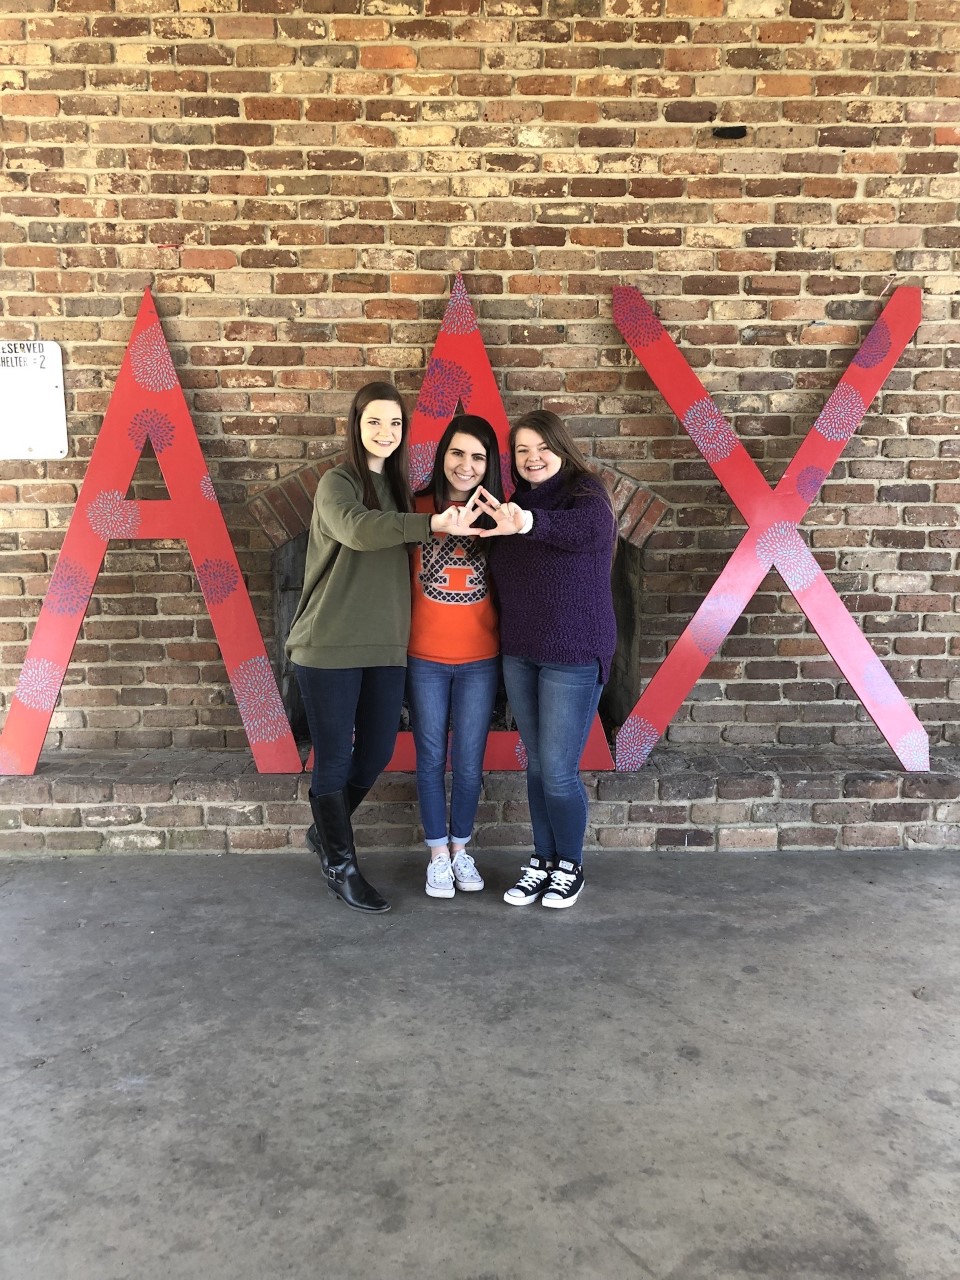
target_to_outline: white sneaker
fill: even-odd
[[[450,859],[447,854],[442,854],[429,862],[426,874],[426,895],[437,898],[453,898],[455,894],[455,886]]]
[[[452,862],[452,872],[457,890],[468,892],[479,891],[484,888],[484,881],[477,870],[474,859],[464,849],[454,855]]]

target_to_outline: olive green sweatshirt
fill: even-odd
[[[297,665],[320,668],[406,666],[411,612],[410,566],[407,545],[430,540],[430,515],[399,513],[385,476],[373,473],[373,482],[383,510],[375,511],[363,506],[361,481],[348,466],[340,465],[322,475],[316,494],[306,556],[303,590],[286,646],[287,655]]]

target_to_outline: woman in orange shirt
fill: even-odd
[[[432,897],[453,898],[455,890],[478,891],[485,885],[466,846],[471,838],[482,781],[482,763],[492,709],[499,682],[499,646],[497,614],[489,591],[485,543],[471,532],[451,533],[418,546],[414,554],[412,619],[407,672],[407,694],[416,749],[416,776],[422,823],[431,857],[426,876],[426,893]],[[414,501],[417,512],[438,515],[452,505],[465,505],[481,485],[499,501],[503,498],[498,442],[490,423],[477,415],[459,415],[451,421],[438,444],[432,477]],[[445,785],[449,734],[451,739],[452,791],[448,825]],[[489,517],[481,517],[475,524],[489,524]]]

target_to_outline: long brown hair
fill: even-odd
[[[595,475],[578,448],[569,429],[558,415],[548,410],[536,410],[523,415],[511,428],[509,438],[511,462],[511,473],[515,487],[522,491],[529,490],[532,486],[518,472],[515,459],[515,445],[518,432],[524,429],[533,430],[553,453],[561,458],[561,473],[569,487],[582,476],[591,476]]]
[[[407,446],[409,423],[406,407],[396,388],[388,382],[376,381],[367,384],[356,393],[349,410],[346,433],[346,446],[348,462],[360,480],[363,488],[362,501],[368,509],[381,510],[360,431],[360,422],[363,412],[370,403],[379,400],[395,403],[400,408],[401,424],[401,441],[397,448],[385,461],[384,472],[399,512],[410,512],[414,509],[408,474],[408,453]]]
[[[492,425],[482,416],[461,413],[452,419],[438,442],[431,477],[417,495],[430,496],[436,513],[442,512],[450,505],[447,494],[447,482],[444,471],[445,456],[455,435],[459,432],[469,436],[482,446],[486,454],[486,467],[484,476],[480,483],[498,502],[504,502],[498,441]],[[474,539],[471,553],[486,559],[491,545],[484,539]],[[475,528],[494,528],[494,521],[484,513],[476,523]]]
[[[523,415],[511,428],[509,438],[512,477],[516,488],[521,492],[530,490],[533,486],[519,475],[515,459],[515,442],[519,430],[527,429],[537,433],[549,450],[561,458],[561,468],[558,474],[564,481],[565,491],[572,494],[587,477],[594,480],[604,495],[611,517],[611,555],[615,554],[618,544],[618,526],[611,498],[606,488],[583,456],[567,426],[557,414],[547,410],[536,410]]]

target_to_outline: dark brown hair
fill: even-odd
[[[485,475],[479,483],[499,501],[504,499],[502,484],[498,442],[493,427],[484,417],[471,414],[461,414],[454,417],[446,428],[437,445],[432,475],[419,494],[431,496],[436,512],[441,512],[448,504],[446,478],[444,472],[443,461],[455,434],[462,433],[474,438],[485,450],[487,459]]]
[[[484,476],[480,483],[499,503],[504,501],[500,461],[499,444],[494,429],[486,419],[478,415],[460,414],[452,419],[437,445],[431,477],[419,494],[430,496],[436,513],[442,512],[449,504],[443,461],[455,434],[462,433],[474,438],[486,451],[486,467]],[[489,545],[486,540],[478,539],[473,542],[473,553],[486,559],[489,551]],[[494,528],[494,521],[484,513],[476,523],[476,528]]]
[[[400,408],[401,424],[401,441],[397,448],[385,461],[384,472],[398,510],[402,512],[412,512],[413,504],[408,475],[408,456],[407,443],[409,424],[406,408],[397,390],[390,383],[377,381],[367,384],[356,393],[348,414],[346,434],[347,461],[360,480],[363,488],[362,499],[364,505],[373,510],[381,510],[360,431],[360,422],[363,412],[370,403],[379,400],[395,403]]]

